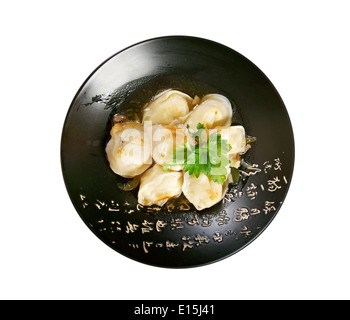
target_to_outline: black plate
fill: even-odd
[[[102,241],[120,253],[143,263],[166,267],[186,267],[202,265],[222,259],[235,253],[250,243],[268,226],[279,210],[286,195],[291,181],[294,162],[294,139],[288,113],[277,91],[265,75],[250,61],[232,49],[212,41],[193,37],[173,36],[153,39],[136,44],[114,55],[98,67],[84,83],[75,96],[67,115],[62,134],[61,149],[61,160],[64,179],[71,201],[84,222]],[[192,96],[210,93],[221,93],[230,99],[235,109],[235,122],[243,124],[247,134],[258,138],[246,155],[246,161],[252,165],[252,169],[247,170],[238,186],[230,188],[223,201],[208,209],[198,212],[186,203],[170,202],[162,208],[141,206],[137,204],[136,192],[123,192],[116,186],[121,179],[112,172],[106,159],[105,146],[108,139],[112,116],[116,113],[138,112],[141,106],[159,91],[168,88],[180,89]]]

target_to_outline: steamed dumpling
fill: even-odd
[[[151,142],[144,133],[144,128],[140,123],[132,122],[124,122],[122,123],[116,123],[111,130],[111,138],[106,147],[106,153],[111,169],[117,174],[126,178],[131,178],[140,175],[152,165]]]
[[[216,131],[221,134],[221,139],[227,140],[229,144],[230,144],[232,148],[228,154],[229,159],[231,162],[230,166],[232,167],[239,168],[240,164],[240,154],[246,152],[246,140],[245,131],[244,127],[240,125],[225,127],[218,127],[214,129],[209,131],[209,135]]]
[[[158,164],[163,166],[173,160],[173,156],[174,148],[180,145],[184,144],[186,137],[185,133],[183,129],[175,126],[171,126],[167,125],[165,126],[161,125],[152,126],[153,128],[152,154],[154,161]],[[177,171],[182,169],[182,165],[172,167],[172,171],[173,170]]]
[[[171,198],[176,197],[180,195],[182,191],[183,179],[183,173],[175,171],[163,171],[163,166],[156,164],[152,168],[148,169],[141,177],[141,180],[138,195],[138,202],[143,205],[149,206],[152,205],[156,205],[160,206],[167,202]]]
[[[202,123],[207,129],[212,129],[218,126],[230,126],[232,119],[232,107],[230,101],[225,97],[219,94],[209,94],[204,96],[201,102],[189,115],[185,123],[185,126],[189,126],[189,128],[196,131],[197,125],[198,123]]]
[[[163,92],[159,95],[146,106],[143,113],[143,122],[148,121],[152,121],[153,124],[162,124],[164,125],[173,123],[174,121],[178,122],[189,113],[190,109],[193,99],[186,94],[176,90],[168,90]]]
[[[219,202],[224,196],[227,190],[228,180],[222,185],[215,182],[210,178],[203,173],[200,174],[198,178],[194,175],[190,175],[187,171],[184,175],[184,182],[182,188],[182,190],[186,198],[194,205],[197,210],[202,210],[210,207]]]

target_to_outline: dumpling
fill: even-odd
[[[147,105],[145,107],[143,111],[143,118],[142,122],[148,121],[152,121],[153,124],[164,124],[162,125],[170,124],[174,122],[181,122],[181,118],[185,117],[189,113],[192,103],[193,99],[186,94],[176,90],[168,90],[163,92],[159,95]]]
[[[200,174],[198,178],[194,175],[190,175],[187,171],[184,175],[184,182],[182,187],[182,191],[187,199],[194,205],[197,210],[202,210],[210,207],[222,200],[227,190],[229,178],[224,184],[219,184],[215,182],[210,178],[203,173]]]
[[[138,195],[138,202],[143,205],[149,206],[152,205],[156,205],[161,206],[169,200],[170,198],[177,197],[181,194],[182,190],[183,180],[183,173],[175,171],[163,171],[163,167],[161,165],[155,164],[152,168],[148,169],[141,177],[140,185]]]
[[[212,129],[218,126],[229,126],[232,121],[232,107],[230,101],[225,97],[219,94],[209,94],[204,96],[199,105],[193,109],[193,110],[186,119],[185,126],[195,131],[198,123],[202,123],[206,129]]]
[[[158,164],[163,166],[173,160],[173,156],[174,148],[180,145],[184,144],[186,137],[185,133],[183,129],[179,127],[167,125],[165,126],[161,125],[153,126],[152,154],[154,161]],[[172,170],[177,171],[182,169],[182,165],[172,167]]]
[[[140,123],[134,122],[124,122],[122,123],[116,123],[112,128],[110,132],[111,138],[106,147],[106,153],[111,169],[117,174],[126,178],[131,178],[140,175],[152,165],[152,161],[151,138],[146,138],[149,136],[144,134],[144,128]]]
[[[228,154],[229,159],[231,162],[230,166],[237,168],[240,166],[240,155],[246,151],[246,138],[245,131],[244,127],[240,125],[225,127],[218,127],[214,129],[209,131],[209,134],[216,132],[221,134],[221,139],[227,140],[229,144],[230,144],[232,148]]]

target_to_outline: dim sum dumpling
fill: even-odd
[[[228,184],[229,179],[222,185],[215,182],[210,178],[203,173],[200,174],[198,178],[194,175],[190,175],[187,171],[184,175],[184,182],[182,188],[182,190],[186,198],[194,205],[197,210],[202,210],[210,207],[222,200],[227,190]]]
[[[152,154],[154,161],[158,164],[163,166],[168,163],[173,159],[173,154],[175,146],[183,145],[185,141],[186,137],[185,133],[183,129],[179,127],[167,125],[157,125],[153,127]],[[181,170],[183,166],[182,165],[172,166],[172,170],[177,171]]]
[[[167,202],[171,198],[176,197],[180,195],[182,191],[183,179],[183,173],[175,171],[163,171],[163,166],[156,164],[152,168],[148,169],[141,177],[141,180],[138,195],[138,202],[143,205],[149,206],[152,205],[156,205],[160,206]]]
[[[144,128],[140,123],[132,122],[124,122],[122,123],[116,123],[112,128],[110,134],[111,134],[111,138],[107,144],[106,151],[107,156],[111,169],[117,174],[126,178],[131,178],[140,175],[152,165],[151,144],[151,138],[147,138],[147,135],[144,134]]]
[[[229,160],[231,161],[230,166],[232,167],[239,168],[240,164],[240,155],[246,151],[246,138],[245,131],[244,127],[240,125],[225,127],[218,127],[214,129],[209,131],[209,135],[210,134],[215,131],[221,134],[221,139],[228,141],[232,148],[228,154]]]
[[[148,121],[152,121],[153,124],[170,124],[174,122],[174,121],[178,122],[189,113],[189,109],[192,103],[193,99],[185,93],[175,90],[168,90],[163,92],[159,95],[147,105],[145,107],[143,113],[143,122]]]
[[[206,129],[212,129],[218,126],[230,126],[232,119],[232,107],[230,101],[225,97],[219,94],[209,94],[204,96],[199,105],[193,109],[193,110],[186,119],[185,126],[188,126],[191,130],[196,130],[197,124],[202,123]]]

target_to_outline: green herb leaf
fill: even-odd
[[[193,174],[198,178],[201,173],[203,173],[207,176],[212,178],[214,182],[222,184],[226,181],[227,173],[227,167],[229,166],[230,162],[228,158],[228,153],[232,147],[226,140],[222,140],[220,134],[214,133],[210,135],[207,141],[201,141],[201,135],[205,128],[203,124],[198,123],[196,132],[192,133],[192,136],[195,137],[195,145],[191,145],[188,141],[183,145],[174,147],[173,160],[167,164],[163,166],[163,170],[171,170],[172,167],[179,164],[183,165],[183,170],[191,175]]]
[[[197,126],[197,130],[201,129],[205,129],[205,128],[204,124],[200,123],[198,123]]]
[[[238,185],[239,181],[241,174],[240,176],[240,172],[237,168],[233,167],[232,166],[231,171],[232,181],[233,185]]]

